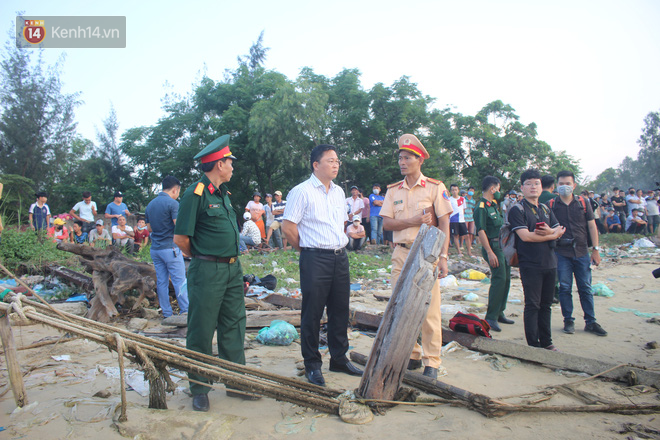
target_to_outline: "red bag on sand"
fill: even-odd
[[[468,333],[470,334],[492,338],[489,332],[490,326],[485,320],[481,319],[476,315],[471,313],[467,314],[458,311],[455,316],[449,321],[449,325],[450,329],[459,332]]]

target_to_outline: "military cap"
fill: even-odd
[[[411,134],[404,134],[399,138],[398,142],[399,150],[403,150],[411,152],[416,155],[427,159],[430,157],[429,154],[423,145],[415,135]]]
[[[194,157],[194,160],[201,159],[202,164],[216,161],[228,157],[235,160],[236,159],[231,152],[228,145],[230,137],[229,135],[225,135],[216,139],[212,142]]]

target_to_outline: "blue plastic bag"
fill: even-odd
[[[298,339],[299,336],[295,327],[289,323],[279,320],[275,320],[271,322],[270,327],[265,327],[261,329],[256,337],[257,341],[265,345],[276,345],[287,346],[291,344],[294,340]]]

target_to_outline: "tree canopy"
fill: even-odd
[[[512,106],[499,100],[488,103],[475,115],[464,115],[451,110],[433,108],[434,98],[424,94],[409,77],[403,76],[389,85],[378,83],[369,88],[363,86],[359,69],[345,69],[332,77],[316,74],[311,67],[304,67],[295,80],[263,66],[269,48],[263,47],[263,33],[245,55],[238,57],[237,67],[225,71],[221,78],[202,77],[185,96],[167,96],[163,105],[163,115],[154,125],[133,127],[119,133],[118,114],[111,108],[95,143],[76,134],[73,111],[78,103],[78,95],[63,95],[60,90],[60,64],[47,69],[40,58],[31,62],[29,52],[6,47],[0,77],[3,87],[0,97],[0,168],[3,182],[20,182],[31,189],[25,195],[42,188],[51,192],[49,203],[53,212],[68,212],[84,190],[92,191],[101,211],[116,189],[126,192],[125,201],[132,211],[140,212],[159,190],[161,179],[172,174],[188,186],[201,176],[193,156],[222,134],[231,134],[231,150],[238,159],[230,186],[235,207],[240,213],[255,189],[265,194],[280,190],[285,194],[310,174],[309,155],[314,146],[323,143],[334,144],[343,163],[336,182],[345,188],[356,185],[368,194],[374,182],[385,185],[401,179],[397,161],[397,140],[403,133],[415,133],[425,145],[431,156],[424,164],[423,173],[450,183],[479,187],[483,176],[494,175],[503,181],[503,190],[519,187],[519,175],[525,168],[536,167],[553,174],[562,169],[569,169],[579,175],[581,170],[576,160],[564,152],[557,152],[538,137],[536,123],[523,124]],[[8,178],[9,174],[25,178]]]

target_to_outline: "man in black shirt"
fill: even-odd
[[[525,298],[524,315],[525,334],[528,345],[556,351],[551,339],[551,308],[555,286],[557,262],[553,249],[556,240],[564,234],[565,228],[559,224],[551,210],[543,204],[539,204],[538,199],[542,189],[540,172],[535,169],[529,169],[521,174],[521,188],[524,198],[521,203],[512,207],[507,215],[511,230],[516,233],[516,246],[518,255],[520,274]]]
[[[610,199],[615,210],[615,214],[619,217],[622,225],[626,225],[625,224],[627,213],[627,206],[625,198],[623,192],[616,187],[614,187],[613,190],[614,195]]]
[[[598,244],[599,237],[595,222],[592,206],[583,195],[581,200],[572,194],[576,186],[574,175],[571,171],[562,171],[557,174],[558,191],[560,196],[549,205],[561,225],[566,228],[566,232],[558,242],[555,251],[557,258],[557,268],[559,283],[559,296],[564,322],[564,333],[571,334],[575,332],[574,319],[572,315],[573,309],[572,289],[573,275],[575,278],[585,322],[585,331],[601,336],[606,336],[607,332],[596,322],[593,295],[591,284],[591,263],[598,265],[601,261]],[[593,245],[591,256],[588,252],[588,235]]]

